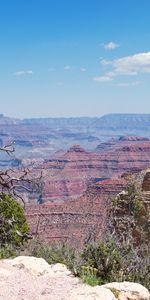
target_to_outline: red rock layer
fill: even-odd
[[[73,247],[78,248],[82,248],[86,242],[93,242],[99,240],[105,236],[107,225],[108,227],[108,215],[110,207],[109,202],[110,197],[117,194],[119,192],[125,187],[127,183],[123,178],[118,180],[107,180],[103,182],[95,184],[89,188],[84,195],[73,201],[73,200],[61,203],[52,203],[40,205],[36,205],[30,206],[26,209],[26,213],[31,230],[32,234],[39,236],[44,239],[50,243],[57,242],[66,242]]]
[[[123,141],[124,142],[119,142],[119,147],[115,144],[111,150],[95,153],[97,152],[88,152],[83,149],[79,146],[75,146],[71,148],[64,154],[53,159],[47,160],[36,169],[37,171],[43,170],[44,182],[44,186],[43,195],[44,201],[49,201],[63,200],[72,197],[76,197],[83,194],[87,188],[91,183],[96,182],[103,179],[115,177],[114,178],[120,177],[124,172],[138,172],[150,166],[150,141],[138,142],[131,141],[128,145],[128,143]]]

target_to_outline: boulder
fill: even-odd
[[[50,266],[43,258],[39,258],[27,256],[19,256],[11,260],[11,265],[15,267],[27,269],[29,271],[34,275],[38,275],[36,276],[47,274],[50,272]]]
[[[71,296],[70,297],[66,299],[64,298],[66,300],[117,300],[117,299],[114,295],[110,290],[99,286],[93,287],[92,287],[85,285],[81,286],[83,287],[78,288],[78,290],[73,292]]]
[[[117,297],[118,300],[150,300],[150,294],[148,290],[143,286],[141,284],[130,282],[119,282],[121,283],[115,282],[111,282],[113,283],[109,283],[102,286],[112,291]]]
[[[48,274],[52,276],[58,275],[62,273],[66,275],[72,274],[71,273],[67,268],[65,265],[61,264],[50,265],[42,258],[38,258],[30,256],[19,256],[10,261],[12,266],[22,268],[24,268],[36,276],[44,275]]]
[[[150,295],[147,289],[140,284],[129,282],[123,282],[121,283],[115,282],[99,286],[92,287],[84,283],[70,272],[65,265],[61,264],[49,265],[44,259],[26,256],[20,256],[13,259],[8,259],[0,260],[0,300],[23,300],[21,299],[28,300],[40,299],[47,300],[117,300],[150,300]]]

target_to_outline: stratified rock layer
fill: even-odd
[[[140,138],[116,141],[109,147],[105,151],[103,150],[96,152],[88,152],[78,145],[73,146],[64,154],[59,154],[53,158],[47,159],[33,171],[40,172],[42,170],[44,179],[43,196],[43,202],[51,201],[66,200],[72,197],[76,197],[82,195],[86,190],[88,186],[102,180],[120,177],[124,172],[133,173],[138,172],[150,166],[150,142],[149,140],[141,142]]]
[[[69,243],[73,247],[78,248],[82,248],[86,242],[94,241],[97,239],[101,239],[104,234],[106,230],[107,216],[107,200],[103,198],[99,198],[98,196],[93,194],[92,198],[87,195],[82,197],[77,200],[73,201],[69,201],[65,203],[45,204],[41,205],[31,206],[27,209],[27,215],[28,221],[30,225],[31,231],[33,235],[42,237],[42,238],[51,243],[56,242],[65,242]]]
[[[51,243],[56,242],[67,242],[72,246],[76,248],[82,248],[86,242],[93,242],[101,239],[105,236],[108,223],[108,215],[110,207],[110,203],[108,199],[124,189],[127,183],[127,181],[123,179],[116,179],[114,180],[107,180],[99,182],[88,188],[84,195],[75,200],[65,201],[61,203],[46,203],[42,205],[34,205],[27,207],[26,211],[29,224],[33,235],[37,235],[43,238]]]
[[[123,178],[119,179],[105,180],[92,185],[87,190],[82,196],[74,200],[66,201],[59,203],[46,203],[42,205],[38,205],[28,206],[26,210],[27,216],[31,229],[32,235],[39,236],[51,243],[56,242],[66,242],[76,248],[83,248],[84,244],[88,242],[94,242],[105,237],[109,225],[114,226],[117,234],[128,233],[128,229],[132,226],[133,232],[133,236],[138,244],[144,236],[145,233],[145,240],[149,239],[149,232],[148,230],[150,222],[150,191],[146,191],[142,190],[143,182],[147,189],[149,185],[150,176],[149,171],[145,171],[134,176],[140,186],[137,191],[131,193],[129,187],[126,192],[126,189],[128,181]],[[114,218],[110,225],[110,219],[109,217],[113,206]],[[116,204],[111,205],[111,199],[113,198]],[[131,199],[133,200],[131,204]]]

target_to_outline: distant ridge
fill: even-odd
[[[18,124],[16,123],[20,122],[20,120],[16,118],[13,118],[5,116],[2,114],[0,114],[0,125],[5,125],[9,124],[7,125],[12,124]]]
[[[150,129],[150,114],[122,114],[117,113],[115,114],[111,114],[105,115],[96,120],[94,124],[92,125],[96,128],[108,130],[131,130],[135,129],[136,130],[146,130],[146,131]]]
[[[97,138],[105,140],[106,139],[114,136],[117,137],[124,135],[150,137],[150,114],[137,114],[135,113],[131,114],[116,113],[112,114],[108,114],[100,117],[65,117],[55,118],[51,117],[47,118],[33,118],[23,119],[11,118],[0,114],[0,126],[3,126],[3,133],[7,133],[5,126],[15,125],[20,133],[22,129],[26,127],[26,131],[31,130],[36,131],[38,125],[38,131],[44,130],[50,130],[49,134],[58,134],[68,139],[74,139],[73,144],[80,144],[80,140],[86,139],[90,142],[96,141]],[[13,134],[13,127],[8,130]]]
[[[13,118],[6,116],[1,113],[0,116],[0,123],[6,121],[10,122],[14,122],[14,120],[18,123],[27,124],[31,124],[35,123],[36,124],[40,124],[44,122],[48,124],[55,122],[62,123],[66,124],[66,121],[70,123],[70,124],[74,124],[75,120],[85,124],[91,123],[95,121],[98,125],[100,121],[100,123],[103,124],[107,124],[107,122],[116,123],[116,124],[124,122],[124,121],[129,122],[136,122],[138,121],[146,123],[150,123],[150,114],[145,113],[138,114],[140,113],[118,113],[106,114],[102,116],[98,117],[97,116],[93,117],[86,116],[82,117],[83,116],[75,117],[77,116],[71,117],[43,117],[27,118],[21,119],[17,118]]]

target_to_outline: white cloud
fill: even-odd
[[[94,77],[93,80],[99,82],[106,82],[111,81],[114,79],[110,76],[104,75],[105,76]]]
[[[112,42],[106,43],[108,44],[103,44],[104,48],[107,50],[113,50],[119,47],[120,47],[120,45],[116,43],[111,41]]]
[[[118,86],[123,87],[132,87],[137,86],[142,82],[138,81],[134,81],[132,82],[124,82],[117,84]]]
[[[117,84],[117,86],[122,87],[127,87],[131,84],[127,83],[122,83],[124,82]]]
[[[130,84],[133,86],[137,86],[141,84],[141,82],[139,81],[135,81]]]
[[[127,56],[119,59],[111,60],[101,60],[101,64],[105,66],[109,66],[112,67],[112,71],[114,74],[114,76],[121,75],[136,75],[139,73],[150,73],[150,52],[144,52],[146,53],[141,53],[130,56]]]
[[[13,74],[16,76],[20,76],[24,75],[24,71],[18,71]]]
[[[80,69],[81,72],[86,72],[86,68],[82,67]]]
[[[26,70],[26,74],[28,74],[32,75],[33,73],[33,71],[32,70],[28,70],[27,72]]]
[[[70,65],[66,65],[64,68],[64,70],[68,71],[71,70],[71,66]]]
[[[28,75],[32,75],[35,73],[31,70],[20,70],[22,71],[17,71],[13,74],[16,76],[21,76]]]
[[[103,75],[99,77],[95,77],[94,80],[103,82],[104,81],[110,81],[114,80],[117,76],[136,76],[140,74],[150,74],[150,52],[146,52],[144,53],[140,53],[129,56],[123,57],[118,59],[110,60],[103,59],[100,61],[101,65],[107,68],[107,72],[103,74]],[[134,81],[131,86],[136,85],[137,85],[138,81]]]

